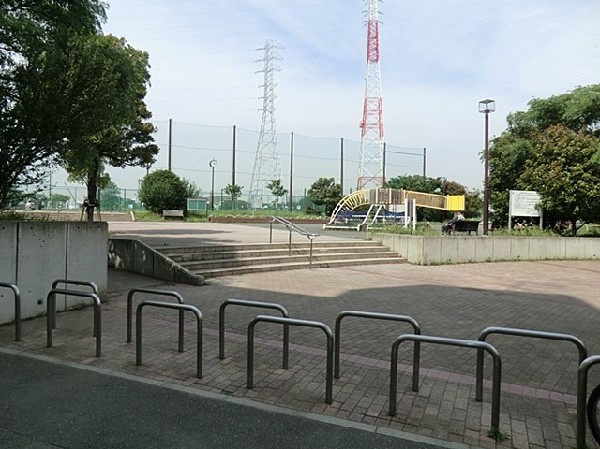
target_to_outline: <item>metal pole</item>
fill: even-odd
[[[426,148],[423,148],[423,177],[426,178]]]
[[[232,185],[236,184],[235,174],[236,176],[236,125],[233,125],[232,147]]]
[[[342,195],[343,195],[344,189],[344,138],[340,138],[340,183]]]
[[[385,177],[386,153],[386,144],[384,141],[383,145],[383,149],[382,174],[382,183],[381,188],[382,186],[382,189],[385,184]]]
[[[217,163],[216,159],[212,159],[209,163],[209,167],[212,169],[211,188],[211,210],[215,211],[214,210],[214,189],[215,171],[215,167]]]
[[[294,134],[292,131],[290,141],[290,164],[289,185],[290,183],[289,192],[289,210],[292,211],[293,209],[293,161],[294,139]]]
[[[483,217],[483,234],[488,236],[488,227],[489,199],[489,133],[489,111],[490,110],[486,109],[485,114],[485,142],[484,165],[484,194]]]
[[[169,119],[168,138],[168,170],[171,171],[172,167],[171,163],[172,161],[172,119]]]

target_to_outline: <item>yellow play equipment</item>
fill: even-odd
[[[452,211],[465,210],[465,200],[464,195],[439,195],[399,189],[383,189],[372,189],[358,190],[342,198],[338,203],[332,214],[328,223],[323,225],[323,229],[364,229],[376,224],[387,222],[401,222],[407,227],[410,223],[414,227],[416,223],[416,207],[422,207]],[[355,211],[359,206],[371,205],[367,212],[359,212]]]

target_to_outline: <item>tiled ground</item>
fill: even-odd
[[[102,358],[96,358],[92,333],[92,308],[58,314],[53,348],[46,348],[45,317],[23,322],[23,342],[13,342],[14,326],[0,327],[0,345],[92,365],[297,409],[400,430],[437,439],[483,447],[548,448],[575,447],[575,408],[577,352],[571,343],[492,335],[488,341],[496,347],[503,359],[500,428],[508,437],[498,444],[487,436],[491,417],[491,361],[487,359],[483,402],[475,401],[475,352],[471,349],[423,344],[419,392],[411,392],[412,344],[400,345],[397,416],[389,417],[389,361],[392,341],[399,335],[413,331],[407,324],[345,317],[341,337],[341,376],[333,383],[333,404],[325,405],[325,333],[315,328],[291,328],[290,370],[282,370],[281,327],[263,322],[256,326],[254,389],[246,389],[246,333],[248,321],[262,310],[231,306],[226,311],[226,358],[218,360],[218,308],[225,299],[236,298],[278,302],[287,308],[291,317],[322,321],[333,329],[337,314],[344,310],[378,311],[412,316],[420,324],[423,334],[475,340],[487,326],[510,326],[574,334],[586,344],[590,354],[600,354],[598,278],[600,262],[530,262],[423,267],[402,265],[279,272],[229,277],[207,286],[172,285],[120,272],[109,273],[110,292],[102,310]],[[203,379],[196,379],[195,322],[192,315],[186,316],[184,354],[177,353],[177,312],[160,309],[144,309],[143,366],[135,366],[135,343],[126,343],[125,307],[127,290],[140,286],[180,291],[187,303],[196,305],[203,313]],[[590,388],[600,382],[600,370],[591,369]],[[588,434],[590,448],[596,445]]]

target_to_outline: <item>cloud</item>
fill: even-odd
[[[428,175],[445,177],[479,189],[484,172],[478,155],[484,145],[483,116],[478,113],[477,102],[484,98],[495,98],[497,110],[489,119],[493,136],[503,132],[506,114],[525,107],[531,98],[563,93],[579,85],[597,83],[600,70],[600,38],[596,22],[600,14],[600,2],[589,0],[570,2],[555,0],[508,0],[501,2],[476,2],[469,0],[398,1],[381,2],[381,62],[385,137],[389,146],[427,148]],[[269,38],[285,46],[277,65],[282,69],[275,75],[277,129],[286,137],[289,133],[358,142],[364,91],[366,29],[364,25],[366,5],[363,0],[228,0],[186,0],[158,1],[122,0],[112,2],[106,31],[126,37],[131,44],[150,53],[152,83],[147,102],[160,124],[171,117],[178,123],[242,128],[256,131],[260,130],[261,87],[262,54],[259,50]],[[210,136],[179,134],[183,147],[201,147]],[[186,165],[198,167],[197,175],[206,175],[205,154],[195,159],[190,152]],[[306,184],[317,171],[313,162],[297,174]],[[251,172],[253,146],[248,133],[246,172]],[[358,145],[348,143],[346,158],[358,160]],[[125,187],[136,188],[134,177],[118,175]],[[314,146],[316,151],[337,152],[337,145]],[[339,173],[338,165],[320,162],[316,166]],[[231,177],[225,163],[218,164],[224,182]],[[346,177],[356,177],[356,163],[349,162]],[[397,169],[402,170],[403,162],[396,163]]]

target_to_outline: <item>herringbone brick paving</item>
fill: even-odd
[[[265,273],[224,278],[208,286],[168,285],[155,280],[110,271],[111,291],[103,308],[103,357],[95,359],[91,308],[59,314],[53,348],[45,348],[45,318],[27,320],[23,326],[23,342],[13,342],[13,326],[0,327],[0,345],[72,361],[288,407],[479,447],[552,448],[575,447],[575,406],[577,351],[568,343],[493,335],[489,339],[503,357],[503,385],[501,407],[501,428],[509,437],[499,444],[487,437],[491,416],[491,362],[487,360],[483,403],[474,401],[475,354],[472,350],[423,344],[419,393],[411,392],[412,343],[399,348],[398,416],[388,417],[389,363],[391,344],[395,337],[412,329],[406,324],[345,317],[341,341],[342,358],[340,379],[334,381],[333,405],[325,405],[325,336],[317,329],[291,328],[290,370],[281,369],[281,327],[268,323],[257,324],[253,390],[246,389],[246,327],[251,318],[265,310],[231,307],[226,312],[226,359],[218,360],[218,308],[225,299],[236,298],[277,302],[285,306],[293,317],[323,321],[333,329],[337,314],[343,310],[366,310],[410,315],[418,321],[424,334],[475,339],[486,326],[509,326],[568,333],[578,336],[587,346],[590,354],[600,354],[600,340],[598,332],[600,300],[596,283],[600,269],[599,262],[528,262],[425,267],[402,265]],[[177,312],[145,308],[143,366],[135,367],[135,343],[125,343],[125,300],[128,289],[141,286],[179,291],[188,303],[197,305],[203,313],[204,337],[204,378],[196,379],[195,321],[191,315],[186,318],[185,352],[177,353]],[[592,369],[589,389],[600,382],[600,375]]]

